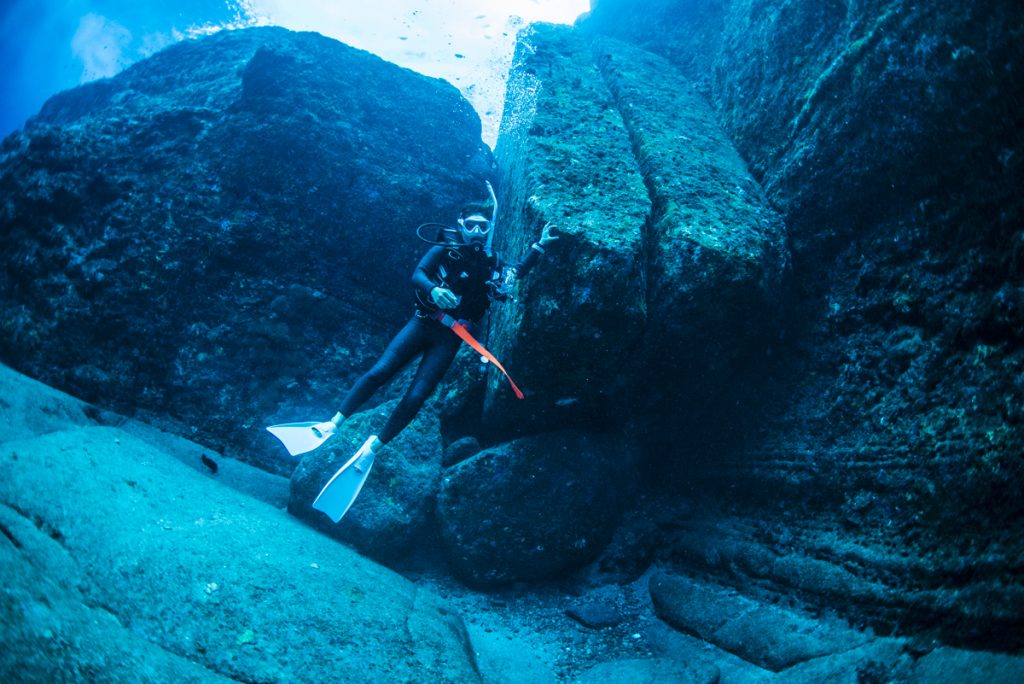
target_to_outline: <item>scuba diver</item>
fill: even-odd
[[[370,370],[359,378],[343,400],[339,410],[330,420],[318,423],[295,423],[266,428],[281,440],[293,456],[313,450],[334,434],[345,419],[353,414],[377,391],[418,356],[422,358],[411,385],[378,434],[370,436],[324,487],[313,506],[338,522],[355,500],[369,472],[374,456],[408,425],[434,391],[452,363],[462,342],[467,343],[504,373],[517,397],[522,398],[522,394],[497,360],[473,338],[470,330],[486,313],[492,300],[504,301],[514,280],[528,273],[551,242],[558,239],[549,223],[543,227],[541,236],[518,263],[508,264],[491,250],[495,221],[486,216],[483,207],[470,205],[461,210],[457,228],[449,228],[440,224],[423,224],[416,233],[432,246],[422,258],[412,274],[412,283],[415,294],[415,314],[396,335]],[[439,226],[437,239],[429,240],[419,233],[426,226]],[[494,217],[497,213],[497,202],[492,186],[487,182]]]

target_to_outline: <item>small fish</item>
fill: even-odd
[[[555,404],[558,407],[567,407],[575,405],[579,402],[578,398],[572,397],[574,398],[563,398],[556,401]]]
[[[201,454],[201,462],[214,474],[218,472],[218,465],[213,459],[209,458],[206,454]]]

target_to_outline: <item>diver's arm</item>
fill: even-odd
[[[517,263],[510,265],[516,272],[517,277],[525,276],[536,264],[539,260],[542,252],[531,247],[527,254]]]
[[[436,271],[444,252],[444,248],[440,246],[434,246],[423,256],[413,273],[411,281],[414,288],[420,295],[423,302],[433,302],[443,309],[451,309],[458,305],[458,300],[452,292],[432,280],[429,274]]]
[[[419,292],[425,297],[429,297],[430,291],[439,284],[432,280],[429,274],[436,271],[443,254],[443,248],[440,246],[434,246],[426,252],[413,272],[411,280],[414,289]]]
[[[518,276],[523,276],[531,270],[539,260],[541,255],[544,254],[546,245],[558,239],[558,236],[552,233],[553,226],[549,223],[546,223],[542,231],[542,235],[540,239],[532,245],[529,251],[518,264],[514,266]]]

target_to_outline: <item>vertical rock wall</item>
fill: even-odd
[[[714,120],[712,110],[666,60],[614,41],[595,41],[569,28],[536,26],[521,35],[509,87],[504,124],[496,154],[503,174],[504,223],[528,227],[500,246],[513,252],[524,249],[544,221],[556,223],[563,235],[534,273],[524,280],[515,302],[493,316],[491,332],[498,348],[533,394],[519,405],[495,383],[489,395],[487,423],[529,422],[532,428],[584,419],[611,427],[655,405],[654,420],[666,416],[666,404],[683,410],[706,403],[708,395],[718,396],[752,346],[770,333],[765,313],[776,298],[786,261],[781,222],[766,206],[760,190]],[[693,378],[699,390],[682,389],[682,378]]]
[[[756,396],[758,429],[749,433],[746,448],[729,450],[686,474],[692,486],[722,493],[757,519],[781,509],[788,515],[774,545],[846,568],[856,545],[860,579],[882,578],[886,590],[903,597],[943,588],[963,597],[972,625],[938,600],[932,610],[902,604],[897,621],[944,624],[954,639],[980,633],[992,638],[1021,623],[1021,489],[1024,484],[1024,291],[1023,110],[1024,10],[1017,1],[991,0],[953,6],[896,1],[692,0],[637,2],[599,0],[586,24],[588,30],[625,39],[664,56],[709,93],[718,117],[786,223],[792,249],[792,298],[786,307],[786,343],[777,347],[774,381]],[[776,574],[780,586],[815,592],[811,573]],[[749,559],[727,564],[764,577],[763,566]],[[704,566],[696,549],[686,562]],[[852,588],[844,600],[858,601]]]
[[[614,398],[627,392],[629,377],[618,370],[629,364],[642,339],[647,316],[644,234],[652,205],[633,153],[629,133],[591,53],[589,42],[565,28],[536,27],[521,35],[509,80],[506,108],[496,153],[501,160],[501,215],[497,247],[512,260],[525,253],[546,222],[555,224],[562,239],[520,285],[512,301],[492,312],[491,334],[498,357],[517,374],[530,399],[519,406],[496,381],[489,388],[485,423],[506,425],[528,422],[533,430],[572,417],[606,415]]]

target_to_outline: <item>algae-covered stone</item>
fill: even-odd
[[[631,351],[642,341],[646,310],[643,282],[643,230],[651,209],[627,131],[590,52],[589,41],[565,27],[537,25],[521,32],[509,78],[501,133],[496,151],[502,180],[497,245],[510,259],[526,253],[546,222],[554,223],[561,238],[528,276],[521,280],[512,302],[493,308],[491,348],[522,386],[529,400],[518,404],[495,377],[488,387],[486,422],[493,426],[527,422],[535,429],[542,426],[553,428],[571,417],[601,415],[611,397],[621,393],[631,379],[625,374],[606,371],[630,365]]]
[[[315,532],[284,512],[214,482],[182,464],[159,447],[113,427],[78,427],[0,444],[0,667],[10,672],[11,658],[25,655],[29,671],[45,679],[55,668],[26,651],[34,645],[57,663],[79,668],[80,679],[89,681],[478,681],[461,622],[431,593]],[[74,682],[74,670],[59,672]]]
[[[695,635],[762,667],[777,671],[810,659],[844,651],[866,642],[868,637],[839,622],[814,619],[792,610],[750,599],[727,589],[662,572],[651,577],[649,586],[656,613],[663,619],[682,631]]]
[[[683,372],[692,377],[699,370],[723,381],[731,375],[729,367],[768,331],[787,261],[782,220],[769,206],[760,187],[723,130],[712,107],[666,59],[619,42],[605,39],[594,41],[595,56],[629,133],[653,206],[647,232],[646,279],[648,310],[647,344],[659,359],[659,373]]]
[[[115,76],[55,95],[22,130],[5,139],[0,158],[0,358],[18,369],[97,404],[122,411],[172,414],[186,433],[280,472],[286,463],[258,428],[297,405],[329,405],[410,310],[409,276],[424,248],[413,232],[422,221],[453,221],[462,202],[483,197],[492,157],[481,140],[479,119],[456,89],[320,35],[268,27],[231,31],[175,44]]]
[[[521,283],[516,300],[493,315],[492,340],[499,357],[520,376],[529,401],[517,403],[495,378],[488,388],[486,422],[515,430],[518,423],[551,426],[588,419],[622,421],[626,416],[619,408],[627,396],[636,409],[667,403],[684,415],[729,384],[753,347],[765,338],[787,260],[782,225],[714,117],[713,111],[668,61],[612,40],[593,41],[585,34],[563,27],[535,26],[521,33],[508,88],[505,119],[496,154],[503,177],[503,220],[517,229],[503,233],[501,246],[515,254],[531,243],[541,222],[556,223],[563,238],[549,247],[545,260]],[[672,385],[684,379],[691,384],[685,393]]]
[[[313,509],[311,505],[325,484],[371,435],[380,431],[398,401],[391,401],[371,410],[356,414],[343,424],[336,435],[318,449],[305,455],[292,474],[288,510],[332,536],[349,543],[370,556],[385,562],[393,562],[405,555],[425,531],[439,489],[441,468],[441,438],[438,419],[432,411],[424,410],[382,451],[376,455],[372,469],[358,498],[344,518],[336,524],[320,511]]]
[[[599,0],[583,26],[662,55],[707,95],[720,121],[774,208],[785,218],[792,265],[783,335],[772,340],[769,383],[738,382],[748,413],[713,411],[707,424],[745,436],[696,466],[683,443],[675,460],[683,486],[749,505],[751,518],[778,517],[780,537],[799,538],[805,525],[831,530],[841,546],[886,550],[851,564],[844,552],[824,554],[811,543],[806,556],[832,566],[779,579],[782,594],[797,586],[820,606],[895,629],[939,629],[950,642],[1021,649],[1022,577],[1014,558],[1024,557],[1021,454],[1024,450],[1024,307],[1019,304],[1024,255],[1024,108],[1019,107],[1024,50],[1021,3],[1008,0],[942,4],[897,0],[882,2],[818,2],[814,0]],[[737,583],[734,563],[723,560],[716,570]],[[731,553],[738,564],[759,565],[761,558]],[[767,354],[752,346],[750,358],[768,361]],[[698,538],[695,553],[713,555]]]
[[[455,570],[471,584],[494,585],[515,581],[543,579],[578,568],[596,556],[610,538],[624,507],[636,488],[635,459],[630,453],[621,451],[610,437],[567,431],[525,437],[487,450],[445,471],[438,506],[438,516],[447,555]]]

